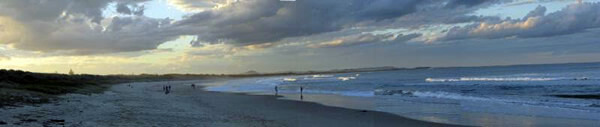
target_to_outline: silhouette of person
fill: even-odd
[[[167,86],[163,86],[163,89],[166,95],[167,93],[168,95],[169,91]]]
[[[301,85],[300,90],[301,95],[300,96],[301,100],[303,100],[303,87]]]
[[[274,91],[275,89],[275,95],[278,95],[278,86],[275,86]]]

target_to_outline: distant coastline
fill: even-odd
[[[341,73],[365,72],[388,71],[408,70],[431,69],[456,68],[468,68],[466,67],[425,67],[401,68],[390,66],[384,66],[382,67],[354,68],[350,69],[337,69],[321,71],[295,71],[268,73],[260,73],[256,71],[250,71],[246,73],[236,74],[162,74],[116,75],[73,74],[43,73],[39,73],[16,70],[12,70],[0,69],[0,107],[7,106],[14,106],[26,104],[36,104],[49,102],[58,96],[70,93],[77,93],[86,94],[102,92],[112,84],[132,82],[166,81],[179,80],[193,80],[215,78],[235,78],[252,77],[275,76],[298,75],[332,74]],[[545,65],[578,64],[590,64],[599,62],[591,62],[587,63],[572,63],[550,64],[536,64],[514,65],[486,66],[478,66],[481,67],[507,67],[522,66]]]

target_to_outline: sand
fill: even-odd
[[[275,96],[259,95],[252,95],[212,92],[205,91],[198,87],[194,89],[188,84],[201,82],[210,83],[219,82],[214,80],[204,80],[202,81],[183,81],[138,83],[126,84],[115,85],[102,94],[85,95],[75,94],[63,95],[61,100],[53,103],[34,106],[15,107],[0,109],[0,126],[114,126],[189,126],[194,127],[201,126],[252,127],[257,126],[280,127],[329,127],[333,126],[354,127],[417,126],[455,126],[421,121],[406,118],[392,114],[380,112],[331,107],[315,103],[279,99]],[[166,95],[162,90],[162,86],[168,83],[172,85],[172,93]]]

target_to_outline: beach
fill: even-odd
[[[83,95],[79,94],[69,94],[62,96],[60,100],[53,103],[19,107],[11,107],[0,109],[0,126],[138,126],[249,126],[296,126],[300,127],[309,126],[354,126],[358,127],[401,126],[455,126],[451,125],[434,123],[410,119],[389,113],[333,107],[310,102],[277,99],[277,96],[267,95],[252,95],[203,91],[200,87],[192,88],[189,84],[194,83],[201,85],[218,83],[224,79],[215,80],[187,81],[152,82],[129,83],[114,85],[102,94]],[[168,84],[172,87],[171,93],[165,94],[162,87]]]
[[[437,68],[372,72],[363,72],[311,75],[294,75],[247,78],[231,80],[221,85],[208,86],[206,90],[220,92],[245,93],[255,95],[274,95],[274,87],[278,88],[280,99],[284,99],[313,102],[329,106],[363,110],[379,111],[394,114],[413,119],[431,122],[474,126],[499,127],[509,126],[514,127],[545,126],[575,126],[596,127],[600,125],[600,112],[598,96],[600,75],[598,68],[600,64],[596,63],[581,63],[577,64],[529,65],[453,68]],[[299,98],[300,88],[304,88],[304,99]]]

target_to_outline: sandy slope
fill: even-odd
[[[324,106],[319,104],[284,100],[278,100],[273,96],[256,96],[211,92],[204,91],[199,88],[193,89],[187,84],[201,82],[199,81],[180,81],[176,82],[169,82],[173,88],[173,93],[167,95],[162,92],[162,86],[168,82],[133,83],[131,88],[126,84],[116,85],[103,94],[98,94],[89,96],[85,95],[72,94],[64,96],[62,101],[51,104],[46,104],[38,106],[30,106],[7,109],[0,109],[0,126],[15,126],[63,126],[169,126],[274,126],[296,126],[300,127],[311,126],[355,126],[359,127],[380,126],[450,126],[439,124],[431,123],[408,119],[387,113],[355,110]]]

